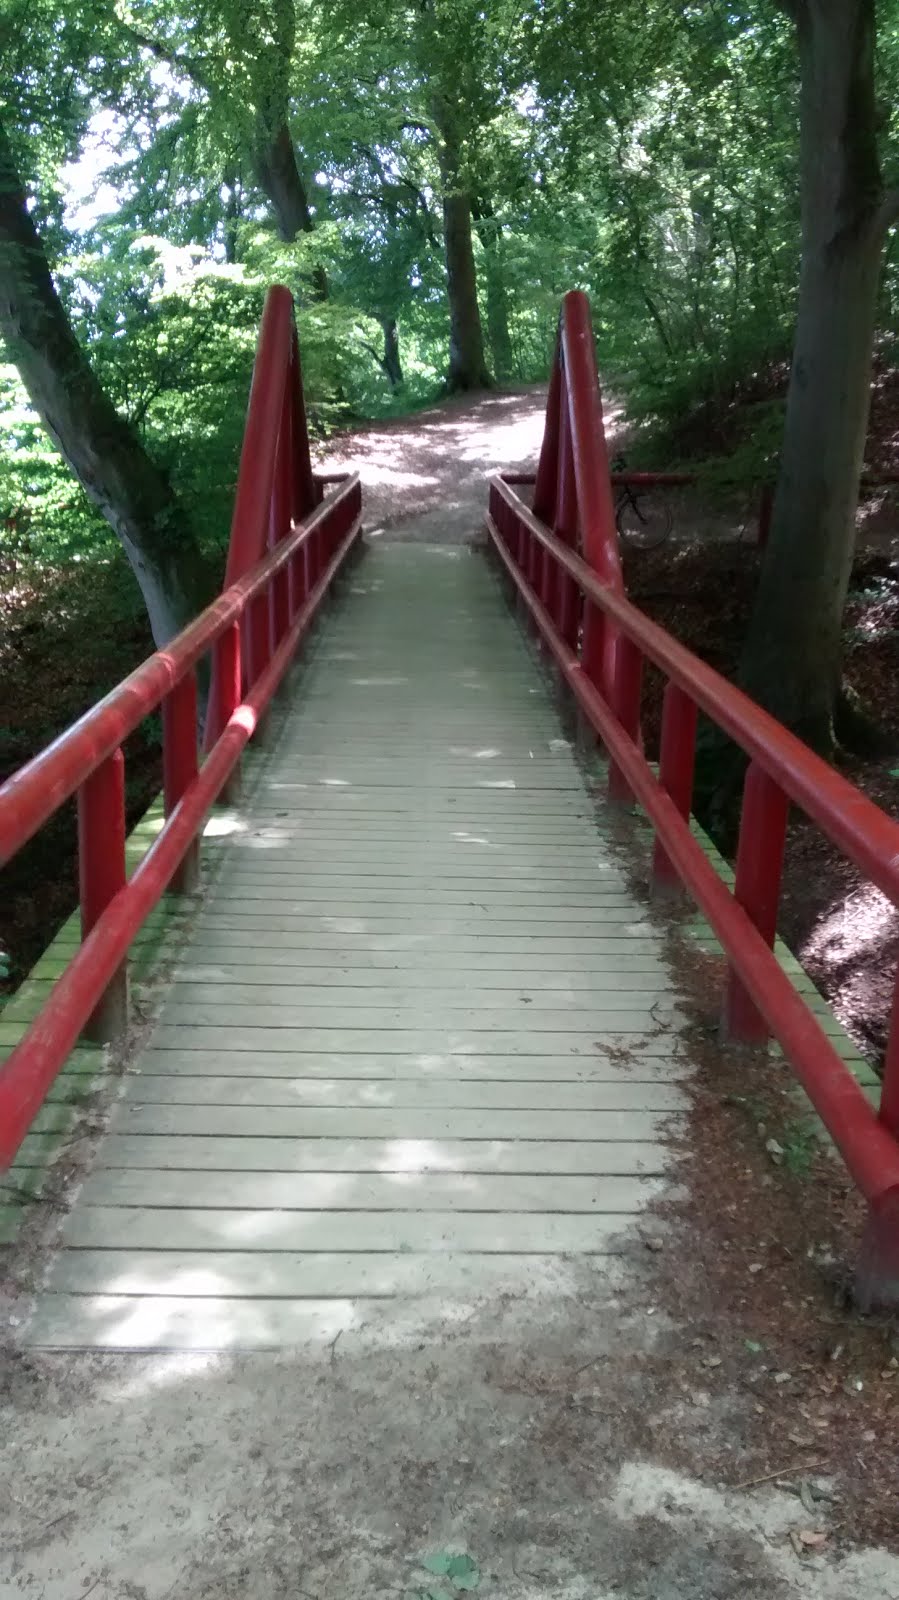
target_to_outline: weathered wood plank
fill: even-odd
[[[602,1253],[626,1247],[632,1216],[623,1213],[559,1214],[496,1212],[489,1215],[458,1210],[352,1212],[328,1211],[313,1212],[285,1209],[197,1208],[189,1203],[177,1212],[150,1204],[143,1207],[77,1206],[64,1222],[64,1239],[71,1248],[170,1249],[173,1245],[173,1228],[177,1226],[178,1248],[204,1251],[218,1249],[395,1252],[477,1251],[484,1253]]]
[[[447,1169],[452,1172],[655,1176],[667,1170],[671,1154],[659,1139],[624,1141],[477,1140],[357,1139],[271,1137],[259,1139],[227,1136],[159,1136],[110,1133],[103,1141],[97,1159],[97,1168],[245,1172],[409,1172]],[[21,1154],[21,1165],[28,1165],[28,1138]]]
[[[140,1102],[141,1085],[137,1083],[131,1097],[116,1109],[115,1130],[130,1133],[225,1135],[241,1137],[269,1136],[425,1139],[461,1138],[480,1139],[545,1137],[558,1140],[613,1139],[635,1140],[662,1136],[669,1127],[670,1111],[564,1111],[456,1108],[449,1111],[398,1107],[330,1107],[164,1105]],[[61,1108],[49,1106],[40,1111],[34,1125],[36,1133],[53,1126],[53,1114]]]
[[[402,1174],[228,1172],[130,1171],[96,1169],[85,1180],[80,1199],[82,1205],[165,1206],[176,1210],[186,1207],[289,1209],[304,1211],[444,1211],[572,1213],[634,1213],[646,1207],[662,1188],[658,1179],[628,1176],[465,1174],[438,1172]],[[172,1218],[172,1242],[176,1239],[177,1219]]]
[[[687,1102],[683,1089],[673,1084],[624,1078],[614,1082],[591,1080],[577,1082],[522,1080],[476,1081],[433,1076],[428,1079],[353,1080],[281,1075],[264,1077],[258,1069],[251,1074],[176,1076],[142,1072],[127,1103],[139,1098],[142,1104],[235,1107],[324,1107],[361,1109],[547,1111],[652,1111],[685,1110]]]

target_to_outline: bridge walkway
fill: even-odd
[[[489,1294],[563,1294],[581,1273],[614,1273],[614,1259],[665,1180],[671,1131],[684,1100],[674,1061],[678,1011],[658,932],[634,895],[561,725],[552,698],[485,558],[466,549],[396,543],[371,547],[326,617],[259,784],[214,837],[222,859],[149,1037],[70,1213],[26,1337],[33,1346],[129,1349],[260,1349],[326,1340],[357,1327],[401,1333]]]

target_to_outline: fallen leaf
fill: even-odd
[[[819,1548],[827,1543],[828,1536],[826,1532],[811,1530],[800,1530],[798,1537],[803,1547],[811,1549]]]

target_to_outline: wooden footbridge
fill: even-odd
[[[0,859],[8,859],[73,795],[78,800],[82,938],[6,1012],[0,1086],[0,1153],[18,1198],[33,1188],[66,1086],[99,1080],[111,1114],[80,1163],[22,1339],[36,1346],[158,1349],[288,1347],[362,1325],[402,1332],[439,1310],[495,1293],[561,1292],[581,1258],[608,1265],[666,1181],[670,1141],[687,1109],[681,1011],[662,936],[621,852],[622,817],[638,806],[652,819],[655,883],[693,897],[729,959],[721,1043],[777,1041],[871,1207],[859,1253],[858,1292],[863,1304],[892,1303],[899,1290],[899,1048],[895,1028],[882,1096],[860,1082],[773,948],[787,808],[800,805],[886,895],[899,902],[899,827],[744,697],[628,603],[621,578],[588,306],[577,292],[564,301],[541,457],[533,479],[497,476],[485,490],[485,549],[382,543],[365,550],[359,480],[315,478],[310,463],[290,294],[271,290],[259,342],[224,590],[204,614],[0,789]],[[695,733],[701,711],[744,748],[748,764],[735,882],[721,876],[690,820]],[[125,837],[123,740],[160,707],[164,725],[165,793],[140,836],[152,840],[136,861]],[[143,950],[160,904],[184,908],[156,953],[154,1020],[137,1028],[129,1009],[128,951]],[[648,659],[667,680],[660,760],[649,764],[640,737],[641,672]],[[607,778],[591,778],[558,714],[559,693],[579,715],[582,746],[605,750]],[[208,658],[211,682],[203,738],[198,737],[197,675]],[[260,749],[241,782],[242,755],[251,739]]]

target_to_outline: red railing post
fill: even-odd
[[[78,790],[78,839],[79,885],[82,939],[87,936],[115,896],[126,886],[126,868],[125,765],[123,752],[119,748],[104,761]],[[86,1036],[99,1043],[113,1042],[127,1031],[129,1000],[127,961],[123,962],[107,987],[85,1029]]]
[[[642,650],[626,635],[621,633],[617,645],[613,694],[613,709],[623,728],[635,745],[640,744],[640,720],[643,662]],[[610,800],[618,804],[632,805],[635,796],[617,765],[610,760],[608,790]]]
[[[606,663],[605,646],[606,618],[601,608],[585,594],[582,609],[582,627],[580,656],[585,672],[608,704],[611,685],[607,682],[605,668]]]
[[[163,792],[165,817],[169,818],[198,773],[197,708],[196,674],[191,669],[166,697],[162,706],[163,736]],[[192,893],[199,885],[200,841],[198,836],[189,847],[171,883],[171,888],[178,893]]]
[[[247,685],[250,689],[263,673],[268,664],[272,653],[271,634],[271,584],[269,583],[263,593],[250,602],[248,609],[249,616],[248,637]]]
[[[689,820],[692,802],[698,710],[695,701],[676,684],[669,682],[664,690],[659,773],[660,781],[685,821]],[[657,887],[670,887],[680,881],[658,834],[653,849],[652,878]]]
[[[530,538],[528,542],[528,551],[526,576],[531,587],[539,594],[539,590],[542,572],[543,554],[542,548],[536,539]]]
[[[520,567],[522,566],[522,552],[524,548],[524,530],[513,508],[504,504],[505,523],[503,531],[506,544],[515,563]]]
[[[215,663],[216,681],[219,687],[219,701],[222,729],[226,728],[231,717],[242,701],[242,673],[241,652],[242,630],[240,622],[235,620],[222,634],[215,647]],[[241,792],[241,769],[239,759],[228,777],[220,795],[224,804],[234,804],[239,800]]]
[[[736,868],[734,895],[737,902],[746,912],[770,948],[774,947],[789,807],[789,800],[781,787],[756,762],[751,762],[745,778]],[[728,974],[724,1003],[723,1030],[726,1037],[746,1042],[764,1042],[770,1034],[767,1025],[750,998],[735,969],[731,967]]]

